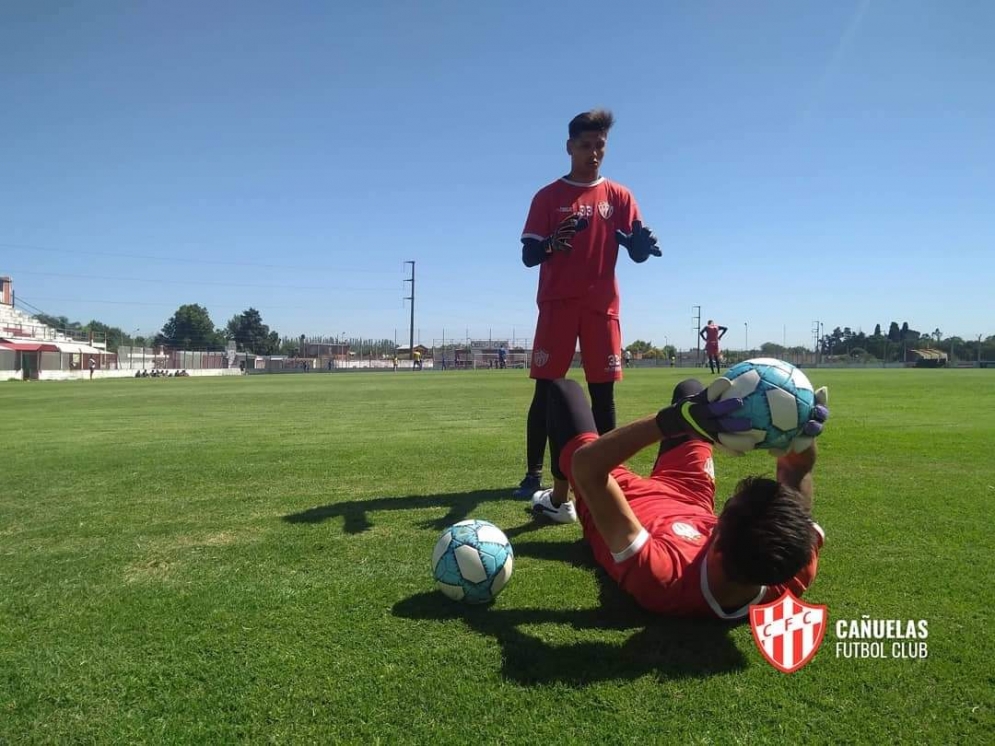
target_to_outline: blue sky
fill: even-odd
[[[17,296],[52,314],[154,332],[182,302],[206,304],[217,325],[251,305],[279,332],[407,339],[405,260],[416,260],[416,325],[422,342],[446,337],[532,337],[537,270],[522,266],[518,239],[533,192],[567,171],[566,124],[573,115],[595,106],[610,106],[618,117],[602,172],[632,189],[665,254],[640,266],[619,258],[624,338],[693,346],[692,305],[729,328],[728,347],[769,341],[811,344],[813,320],[871,330],[892,320],[967,337],[995,333],[995,50],[995,3],[918,1],[553,3],[381,2],[39,2],[0,5],[0,273],[13,275]]]

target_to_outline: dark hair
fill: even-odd
[[[730,498],[718,519],[716,548],[721,554],[723,572],[730,581],[754,585],[773,585],[785,582],[793,577],[810,562],[815,544],[815,533],[809,513],[802,503],[802,496],[794,489],[769,478],[749,477],[738,483],[734,496]]]
[[[610,130],[614,123],[614,117],[611,111],[606,109],[596,109],[579,114],[572,119],[569,124],[569,139],[576,139],[582,132],[602,132],[606,133]]]

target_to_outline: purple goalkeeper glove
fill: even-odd
[[[815,438],[819,436],[824,431],[825,425],[829,417],[828,400],[828,390],[825,386],[815,390],[815,404],[810,413],[810,418],[802,425],[801,433],[792,440],[788,450],[798,453],[805,451],[813,444]],[[772,452],[772,455],[779,456],[784,455],[783,451]]]
[[[657,238],[649,228],[643,226],[640,220],[634,220],[632,224],[632,232],[628,234],[620,230],[616,230],[616,239],[619,245],[627,249],[632,260],[637,263],[645,262],[651,256],[662,256],[662,252],[658,246]]]
[[[667,438],[688,435],[714,443],[720,434],[730,434],[750,430],[751,424],[749,418],[728,416],[743,406],[743,399],[735,398],[709,403],[706,390],[671,406],[661,409],[656,416],[656,423],[662,435]]]

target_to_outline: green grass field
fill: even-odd
[[[510,492],[523,472],[524,418],[532,388],[522,371],[301,375],[218,379],[126,380],[68,384],[0,384],[0,743],[271,742],[657,743],[850,742],[990,743],[995,729],[994,544],[989,513],[995,496],[995,374],[991,371],[815,371],[812,382],[830,386],[832,413],[817,472],[815,514],[828,533],[818,578],[805,600],[829,605],[831,628],[815,661],[790,677],[763,661],[747,627],[651,618],[602,581],[582,543],[578,526],[534,526]],[[516,552],[515,577],[493,607],[465,609],[433,591],[428,559],[439,531],[463,517],[487,518],[507,530]],[[928,659],[837,659],[831,621],[862,617],[929,620]],[[620,422],[648,413],[665,403],[682,370],[636,370],[616,389]],[[773,458],[756,453],[743,459],[717,456],[719,491],[723,495],[747,472],[772,472]],[[633,465],[648,468],[648,453]]]

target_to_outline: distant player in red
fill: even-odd
[[[570,481],[578,501],[555,502],[547,492],[533,497],[533,515],[565,523],[579,519],[597,562],[645,609],[662,614],[729,619],[745,619],[750,605],[774,600],[789,589],[798,597],[813,583],[824,535],[811,516],[815,447],[778,458],[776,480],[757,476],[742,480],[718,517],[714,511],[714,469],[711,443],[719,433],[750,429],[749,420],[730,416],[743,402],[737,399],[709,404],[699,381],[683,381],[674,391],[672,406],[599,437],[580,385],[565,379],[553,382],[550,395],[550,434],[556,472]],[[657,441],[661,444],[651,475],[644,479],[624,466],[623,462]],[[828,409],[820,404],[804,429],[806,436],[818,436],[828,417]],[[825,390],[820,390],[820,402],[827,399]]]
[[[540,489],[547,435],[546,425],[548,393],[551,382],[567,374],[579,341],[597,432],[604,433],[615,427],[614,382],[622,379],[619,297],[615,269],[619,246],[624,246],[638,264],[662,253],[652,232],[642,225],[637,203],[627,188],[600,176],[608,134],[615,120],[608,110],[596,110],[577,115],[570,123],[566,149],[572,160],[570,173],[541,189],[533,198],[521,240],[523,263],[528,267],[540,266],[537,300],[539,309],[530,374],[536,383],[527,421],[527,472],[514,495],[528,498]],[[557,497],[565,497],[568,487],[566,481],[553,482]]]
[[[724,326],[716,325],[713,320],[709,320],[706,326],[700,330],[699,335],[705,342],[705,349],[711,374],[718,373],[721,369],[720,360],[719,341],[729,329]]]

